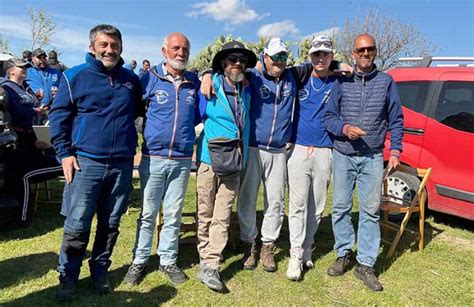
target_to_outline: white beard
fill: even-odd
[[[185,70],[187,65],[187,61],[185,62],[178,61],[173,59],[167,59],[168,64],[175,69],[179,71],[181,71]]]
[[[232,81],[237,83],[243,81],[245,77],[243,73],[235,74],[228,72],[225,71],[224,73],[226,77],[230,79]]]

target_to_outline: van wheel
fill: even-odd
[[[410,175],[397,171],[388,177],[387,182],[387,193],[396,197],[404,200],[408,202],[411,202],[415,196],[418,188],[421,182],[419,178],[415,176]],[[389,215],[389,219],[393,221],[399,221],[403,218],[404,214],[393,214],[393,213]],[[402,201],[398,199],[391,199],[395,203],[399,203],[401,206]]]

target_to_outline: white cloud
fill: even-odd
[[[288,34],[294,36],[295,34],[296,36],[299,31],[294,21],[290,20],[285,20],[283,21],[274,23],[266,24],[260,27],[258,31],[257,30],[257,35],[260,37],[283,37]]]
[[[242,0],[218,0],[214,2],[202,2],[191,5],[191,11],[185,14],[188,17],[197,17],[200,15],[208,16],[217,21],[224,22],[230,25],[235,26],[239,24],[256,20],[259,20],[270,15],[267,13],[259,15],[256,11],[252,9]],[[226,25],[228,29],[230,27]]]

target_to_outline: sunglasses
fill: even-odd
[[[369,54],[372,54],[376,52],[376,46],[370,46],[368,47],[364,47],[356,48],[355,47],[354,52],[360,55],[364,54],[366,50]]]
[[[329,48],[332,49],[333,45],[332,47],[332,42],[328,41],[322,41],[320,42],[316,42],[311,45],[311,47],[318,48],[324,46],[325,48]]]
[[[277,53],[279,54],[275,54],[269,57],[273,60],[271,61],[278,62],[286,62],[288,58],[288,54],[286,53]]]
[[[248,57],[244,56],[230,55],[225,58],[233,64],[236,64],[238,62],[242,64],[247,64],[248,62]]]

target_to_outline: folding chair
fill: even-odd
[[[398,172],[419,178],[420,183],[412,200],[409,200],[392,195],[388,189],[388,181],[390,177],[384,178],[380,210],[385,213],[381,226],[383,229],[383,236],[386,237],[388,233],[388,230],[397,231],[395,238],[392,243],[388,240],[383,238],[381,239],[388,244],[392,244],[387,254],[387,258],[391,257],[401,237],[405,230],[413,234],[417,234],[419,239],[419,250],[423,251],[424,243],[424,230],[425,208],[425,203],[426,195],[425,186],[429,177],[431,172],[431,168],[424,169],[422,168],[414,168],[404,165],[400,165],[397,169]],[[411,216],[414,212],[419,212],[419,226],[417,232],[406,228],[408,222]],[[398,214],[404,214],[403,220],[400,224],[389,221],[388,216],[393,213]]]

